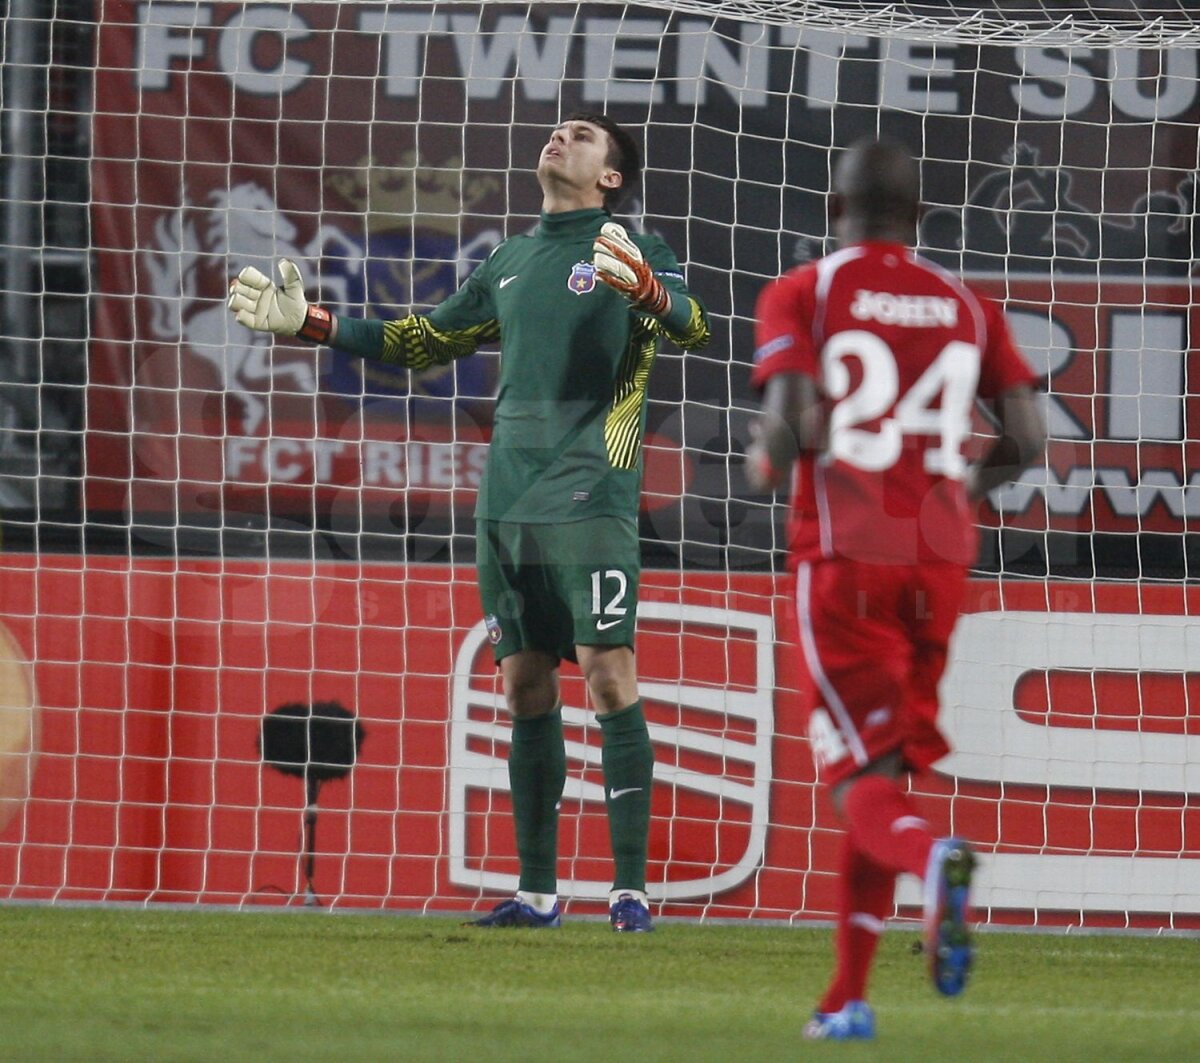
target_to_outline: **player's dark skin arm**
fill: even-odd
[[[751,486],[760,491],[771,491],[784,479],[800,451],[822,450],[826,440],[824,408],[816,381],[809,376],[797,373],[781,373],[770,378],[764,391],[762,408],[758,417],[751,425],[752,444],[746,450],[746,474]]]
[[[1046,435],[1044,420],[1034,390],[1027,385],[1009,390],[993,401],[992,408],[998,424],[998,436],[978,463],[972,466],[966,480],[967,495],[973,501],[978,501],[994,489],[1015,479],[1027,467],[1041,455],[1045,447]]]

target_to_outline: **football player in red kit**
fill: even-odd
[[[937,725],[937,689],[977,543],[971,504],[1036,460],[1044,445],[1044,428],[1032,373],[1015,347],[1000,309],[956,277],[912,252],[919,212],[919,169],[907,150],[892,141],[868,140],[846,149],[836,169],[831,209],[840,250],[768,283],[758,299],[754,382],[764,396],[746,458],[748,479],[759,490],[770,490],[792,475],[789,547],[796,583],[800,646],[812,688],[809,734],[820,777],[847,829],[840,866],[835,975],[804,1032],[810,1038],[870,1039],[875,1022],[866,998],[868,975],[901,870],[924,880],[926,953],[935,987],[947,996],[962,992],[972,960],[966,908],[974,855],[961,838],[935,839],[901,784],[904,773],[923,771],[950,750]],[[977,397],[989,403],[1000,428],[980,462],[969,466],[963,451]]]

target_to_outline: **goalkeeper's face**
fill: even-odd
[[[545,193],[568,190],[583,197],[594,197],[597,205],[602,205],[605,191],[621,186],[622,176],[609,162],[612,148],[607,132],[594,124],[583,121],[568,121],[554,129],[540,155],[537,171],[539,181]]]

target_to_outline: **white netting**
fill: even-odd
[[[344,313],[390,317],[439,302],[499,241],[534,224],[541,199],[531,169],[547,130],[572,110],[607,111],[639,135],[647,169],[627,219],[666,238],[713,316],[714,343],[699,355],[661,354],[650,389],[640,666],[659,763],[651,889],[678,913],[804,917],[830,913],[836,830],[813,782],[797,689],[790,586],[780,572],[780,507],[750,494],[738,466],[747,422],[754,299],[765,280],[830,248],[825,199],[836,148],[880,131],[907,141],[921,160],[926,202],[920,250],[1006,303],[1018,338],[1047,382],[1048,458],[985,508],[980,567],[947,683],[947,718],[958,752],[926,786],[925,808],[990,851],[979,899],[992,920],[1196,923],[1196,697],[1192,523],[1200,514],[1193,281],[1200,103],[1197,24],[1185,3],[567,3],[10,3],[6,20],[3,503],[0,753],[0,892],[9,896],[259,902],[304,891],[304,805],[320,808],[311,888],[325,900],[348,905],[462,907],[513,883],[504,757],[507,734],[473,583],[471,503],[486,449],[496,354],[417,380],[290,344],[269,345],[232,325],[222,299],[229,274],[288,255],[301,263],[312,295]],[[595,735],[577,676],[564,683],[571,771],[562,841],[564,893],[595,896],[609,874]],[[345,754],[344,710],[363,725],[362,748],[310,796],[262,727],[314,707],[332,745]]]
[[[875,3],[868,0],[715,0],[653,0],[645,6],[762,23],[877,36],[895,35],[916,40],[1037,47],[1174,47],[1196,43],[1198,31],[1194,10],[1187,0],[1161,0],[1151,3],[1117,0],[983,0],[972,2],[921,3],[917,2]]]

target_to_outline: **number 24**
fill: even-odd
[[[840,331],[825,344],[821,355],[827,393],[835,402],[829,422],[829,455],[866,471],[881,471],[895,465],[901,454],[904,435],[923,434],[937,437],[938,443],[925,451],[924,461],[926,472],[960,480],[967,470],[961,447],[970,430],[970,416],[980,369],[980,351],[976,345],[959,340],[949,342],[902,397],[899,393],[899,373],[894,353],[888,344],[875,334],[860,330]],[[846,361],[855,357],[862,366],[861,382],[851,391],[851,373]],[[861,425],[880,418],[878,429],[865,429]],[[932,404],[940,394],[940,405]],[[893,416],[883,417],[891,409]]]

